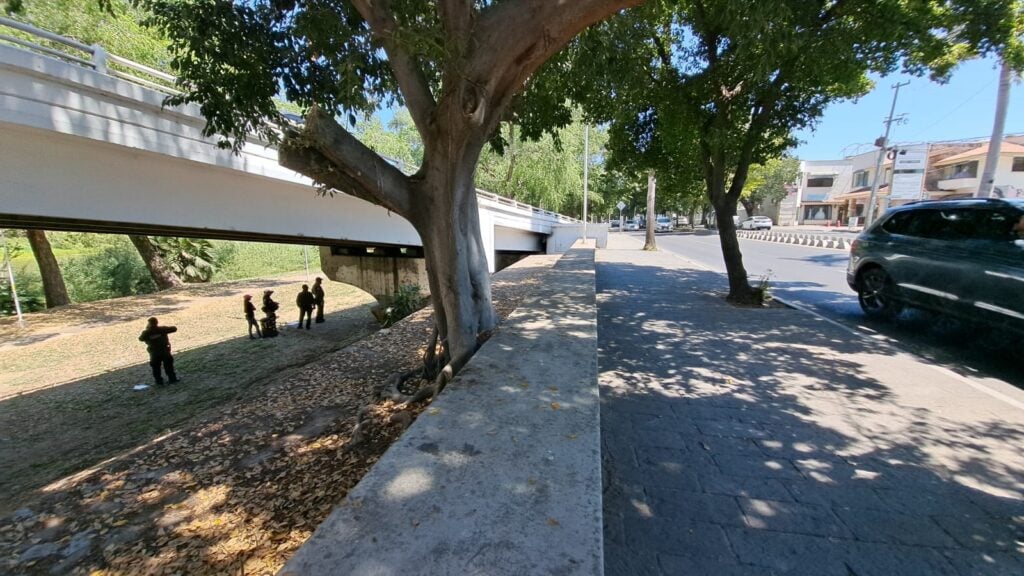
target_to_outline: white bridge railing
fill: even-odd
[[[110,53],[98,44],[88,45],[73,39],[15,20],[0,16],[0,31],[6,27],[22,34],[16,35],[0,32],[0,38],[0,42],[12,44],[34,52],[92,69],[97,72],[167,94],[179,94],[176,76]],[[520,202],[516,200],[478,189],[478,198],[484,199],[531,214],[536,217],[558,223],[578,223],[580,220]],[[401,163],[389,160],[397,166]]]

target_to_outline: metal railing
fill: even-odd
[[[0,17],[0,26],[18,31],[28,38],[0,32],[0,42],[11,44],[33,52],[56,58],[91,69],[101,73],[168,94],[178,94],[175,76],[162,71],[107,52],[100,44],[89,45],[78,41],[10,18]]]
[[[15,20],[0,16],[0,31],[5,27],[16,30],[35,39],[31,40],[0,32],[0,43],[8,43],[43,55],[60,59],[147,88],[169,94],[180,94],[176,88],[177,78],[161,70],[109,53],[99,44],[88,45],[73,39]],[[478,196],[492,201],[500,205],[512,207],[539,216],[545,216],[557,222],[576,223],[580,220],[520,202],[516,200],[478,189]],[[405,171],[404,163],[384,157],[385,159]]]

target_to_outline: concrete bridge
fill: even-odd
[[[261,241],[320,244],[323,268],[335,280],[352,283],[379,297],[389,295],[404,280],[426,285],[420,238],[410,223],[380,207],[345,194],[320,198],[310,180],[278,165],[276,148],[252,140],[238,155],[215,147],[215,140],[201,135],[205,123],[198,106],[163,107],[164,98],[173,90],[173,76],[106,53],[100,46],[90,46],[1,17],[0,24],[33,34],[39,43],[3,36],[18,47],[0,43],[0,226],[114,233],[135,233]],[[478,195],[482,235],[492,272],[528,253],[563,251],[579,236],[580,221],[482,191]]]

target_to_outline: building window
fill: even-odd
[[[854,173],[853,178],[853,188],[860,188],[869,186],[868,179],[869,172],[866,170],[862,170]]]
[[[832,187],[834,179],[832,176],[810,176],[807,181],[807,187],[820,187],[827,188]]]
[[[804,221],[825,221],[831,219],[831,205],[814,205],[812,206],[804,206]]]
[[[1011,170],[1014,172],[1024,172],[1024,157],[1014,157],[1012,160],[1012,166]]]
[[[978,174],[978,161],[971,161],[948,166],[945,168],[944,179],[977,178]]]

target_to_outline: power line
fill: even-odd
[[[914,139],[943,122],[964,106],[991,86],[996,80],[991,80],[989,82],[951,110],[942,117],[927,127],[913,135],[910,139]]]

